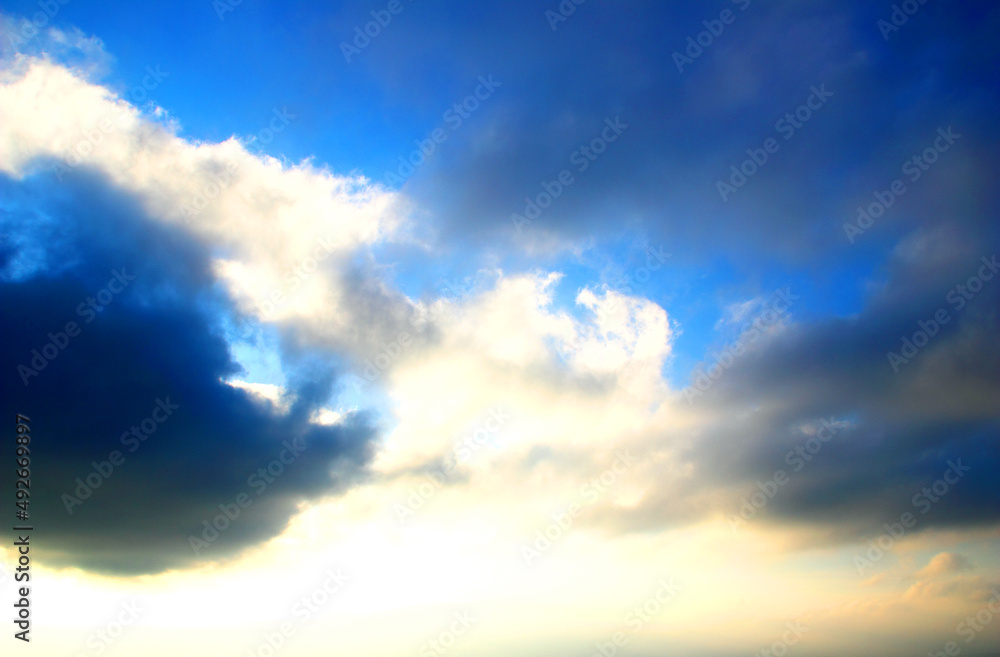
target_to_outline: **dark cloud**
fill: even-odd
[[[503,83],[403,188],[439,219],[444,243],[491,245],[516,237],[510,218],[563,169],[570,169],[577,181],[532,225],[533,230],[573,240],[637,230],[676,249],[680,258],[699,258],[706,245],[740,257],[757,258],[763,245],[771,258],[842,257],[850,247],[840,227],[871,194],[900,176],[902,162],[928,146],[938,127],[956,124],[964,139],[897,207],[876,238],[883,245],[918,224],[965,223],[973,233],[994,222],[995,194],[988,171],[997,172],[995,121],[997,51],[991,37],[1000,24],[997,8],[928,4],[887,44],[876,25],[892,8],[841,2],[752,3],[744,12],[735,4],[675,6],[649,2],[585,3],[554,32],[535,3],[486,4],[473,11],[457,3],[412,8],[358,63],[385,87],[387,94],[432,115],[426,88],[452,88],[456,102],[470,92],[462,86],[489,72]],[[725,203],[715,186],[770,136],[778,139],[781,149]],[[630,128],[581,174],[568,160],[574,151],[600,134],[604,119],[619,116]],[[672,56],[728,7],[738,18],[681,74]],[[812,87],[824,85],[835,94],[789,141],[774,130],[777,120],[805,103]],[[447,29],[457,21],[468,29]]]
[[[280,533],[300,502],[344,490],[364,475],[375,430],[364,416],[351,415],[335,426],[315,426],[308,419],[329,397],[337,376],[321,354],[297,352],[283,360],[290,387],[286,413],[222,382],[241,371],[230,355],[221,322],[232,311],[210,272],[208,248],[146,216],[139,204],[97,177],[82,172],[58,186],[48,175],[0,182],[9,202],[3,212],[3,274],[0,291],[5,343],[0,363],[4,389],[2,405],[5,416],[28,415],[33,433],[31,519],[42,537],[32,551],[45,563],[115,573],[150,573],[229,556]],[[203,537],[204,521],[214,519],[243,492],[253,502],[196,556],[188,536]],[[125,459],[69,515],[65,495],[77,495],[77,478],[84,480],[116,449]],[[33,350],[45,351],[50,331],[64,347],[24,385],[18,366],[32,366]],[[89,296],[108,301],[106,289],[117,273],[129,284],[113,283],[110,291],[119,290],[99,313],[87,305]],[[128,432],[144,422],[155,429],[143,443]],[[71,320],[80,327],[77,336],[61,336]],[[271,478],[248,479],[271,463]],[[288,461],[275,477],[279,456]]]
[[[920,511],[917,531],[946,526],[992,526],[1000,521],[1000,406],[1000,346],[996,339],[1000,325],[1000,276],[983,265],[998,251],[983,249],[983,245],[957,242],[941,232],[911,238],[888,268],[887,281],[857,317],[794,324],[762,341],[727,368],[694,403],[709,421],[686,440],[683,459],[693,467],[688,481],[637,509],[603,521],[634,529],[677,522],[692,515],[692,507],[720,488],[740,492],[715,497],[700,512],[739,514],[741,497],[757,490],[756,483],[773,481],[778,469],[789,475],[788,483],[754,515],[754,522],[777,522],[812,528],[826,540],[849,540],[883,532],[883,523],[898,521],[902,513]],[[911,339],[943,309],[948,319],[910,361],[894,372],[886,354],[902,352],[903,337]],[[913,498],[942,477],[953,463],[971,468],[931,505]],[[982,272],[992,277],[977,294],[960,305],[951,292]],[[808,427],[819,428],[824,420],[837,428],[821,435],[829,440],[809,443]]]

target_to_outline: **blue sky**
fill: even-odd
[[[876,28],[882,8],[830,4],[826,9],[836,19],[822,25],[818,8],[794,3],[775,13],[733,2],[736,22],[680,75],[671,58],[711,17],[698,7],[583,6],[553,31],[532,7],[410,4],[348,64],[339,46],[377,10],[360,3],[241,4],[221,13],[209,3],[195,2],[164,7],[109,3],[100,13],[76,2],[61,8],[58,20],[100,37],[114,61],[107,83],[124,91],[141,82],[148,66],[158,66],[169,75],[150,95],[184,126],[181,134],[192,140],[217,141],[236,135],[251,137],[267,126],[274,108],[285,108],[297,118],[261,150],[294,162],[309,157],[342,173],[355,171],[379,181],[436,128],[445,127],[450,139],[438,151],[441,162],[418,168],[409,185],[419,194],[459,166],[478,130],[514,130],[528,122],[540,124],[533,136],[549,144],[514,143],[508,154],[546,152],[547,162],[523,162],[509,177],[521,181],[543,180],[561,170],[574,146],[589,136],[582,127],[554,135],[541,126],[564,118],[583,123],[622,113],[639,126],[588,174],[607,182],[580,181],[595,192],[566,191],[573,212],[609,193],[635,194],[642,207],[601,237],[592,259],[624,262],[632,241],[645,239],[668,246],[677,264],[645,285],[644,295],[662,302],[677,299],[675,311],[688,327],[677,343],[678,358],[698,359],[724,304],[799,281],[816,288],[796,311],[847,316],[863,307],[866,280],[876,273],[915,207],[901,208],[860,245],[848,245],[840,224],[870,192],[856,177],[892,181],[911,143],[943,123],[963,122],[970,104],[987,104],[996,91],[966,74],[961,31],[919,38],[911,27],[941,20],[973,29],[979,8],[926,8],[887,43]],[[731,203],[718,203],[713,183],[745,158],[744,148],[759,148],[775,121],[828,79],[836,100],[802,128],[742,195],[769,194],[773,184],[789,191],[779,206],[762,208],[737,194]],[[399,277],[406,293],[416,293],[442,279],[461,280],[486,263],[522,271],[538,261],[489,247],[504,226],[505,208],[497,197],[487,206],[497,221],[471,249],[454,246],[441,274],[422,281],[423,262]],[[712,102],[708,97],[737,73],[725,70],[729,51],[749,42],[768,65],[749,76],[756,88],[737,102]],[[454,133],[442,120],[442,114],[472,91],[481,75],[492,74],[503,86]],[[783,57],[810,34],[828,33],[824,51],[794,60]],[[615,54],[632,63],[628,88],[606,95],[622,74],[607,67]],[[645,169],[637,181],[620,182],[614,158],[629,158]],[[502,200],[514,212],[539,185],[526,182]],[[915,59],[943,54],[939,67],[913,76]],[[555,253],[545,265],[560,269],[579,266],[578,259]],[[807,16],[790,35],[765,43],[767,28],[777,36],[788,22]],[[459,180],[455,194],[442,193],[447,204],[456,193],[475,194],[475,180]],[[599,280],[600,272],[586,266],[570,284]],[[741,236],[731,240],[700,228],[711,224]],[[11,13],[29,14],[35,3],[12,3]],[[834,80],[849,71],[854,78],[848,87]],[[587,46],[601,25],[600,47]],[[702,174],[702,183],[692,189],[692,170]],[[634,18],[640,10],[646,19],[636,32]],[[178,37],[198,48],[178,47]],[[867,65],[855,76],[862,53]],[[831,207],[829,198],[850,196]],[[946,66],[959,74],[945,77]]]
[[[901,655],[938,650],[959,635],[963,615],[987,610],[1000,582],[998,518],[998,299],[998,8],[991,3],[797,1],[472,3],[437,1],[94,3],[7,1],[0,17],[0,303],[4,310],[4,409],[36,415],[53,442],[36,457],[47,478],[35,501],[51,538],[36,554],[58,602],[39,596],[46,655],[77,651],[120,603],[141,598],[152,614],[117,650],[181,650],[177,635],[218,628],[211,649],[258,652],[264,629],[295,617],[259,595],[315,590],[334,561],[359,578],[288,646],[289,654],[310,655],[334,645],[371,654],[418,654],[462,612],[489,618],[463,638],[465,654],[590,654],[614,633],[623,611],[646,600],[671,573],[683,582],[670,612],[629,639],[631,654],[757,655],[799,620],[814,628],[795,653]],[[76,490],[144,418],[156,431],[87,497]],[[248,490],[252,501],[211,538],[213,520]],[[991,655],[996,636],[977,632],[961,654]],[[886,529],[916,508],[918,522],[884,548]],[[167,396],[181,407],[162,422],[149,410]],[[202,606],[183,607],[175,593],[203,593]],[[261,490],[258,467],[282,471]],[[466,453],[478,435],[488,435],[491,448]],[[78,623],[73,604],[98,600]],[[273,572],[295,554],[287,583]]]

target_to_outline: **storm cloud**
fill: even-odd
[[[280,533],[300,503],[341,492],[363,479],[376,430],[364,415],[349,413],[333,424],[317,424],[313,415],[327,403],[339,377],[329,355],[287,352],[283,364],[290,387],[277,405],[225,382],[242,372],[231,356],[226,332],[237,315],[212,274],[209,249],[178,230],[151,219],[136,200],[93,172],[81,170],[60,183],[49,173],[0,182],[8,202],[3,211],[3,275],[0,291],[5,343],[3,353],[4,413],[30,416],[33,437],[31,519],[46,535],[33,549],[46,563],[114,573],[151,573],[231,556]],[[237,518],[214,520],[225,512],[221,505]]]

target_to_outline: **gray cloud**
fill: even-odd
[[[302,501],[340,492],[363,479],[372,452],[373,426],[366,416],[352,413],[333,426],[312,424],[309,417],[327,401],[338,377],[327,353],[287,350],[282,362],[289,384],[286,412],[222,382],[240,372],[223,337],[221,320],[233,312],[211,274],[208,248],[144,215],[140,205],[104,181],[83,170],[58,188],[47,175],[0,183],[13,202],[3,213],[3,258],[0,297],[6,341],[0,368],[4,381],[3,411],[30,416],[33,434],[31,515],[46,537],[32,551],[45,563],[115,573],[150,573],[230,556],[280,533]],[[203,535],[203,520],[213,520],[242,493],[253,501],[227,529],[196,555],[188,537]],[[135,278],[109,301],[101,294],[114,270]],[[31,365],[36,348],[44,360],[25,386],[17,367]],[[253,475],[284,458],[281,476]],[[77,480],[89,481],[100,482],[88,496]],[[80,328],[77,335],[62,335],[71,320]],[[288,444],[301,454],[289,462]],[[120,463],[108,472],[114,450]],[[96,296],[99,305],[87,307],[87,298]],[[79,494],[82,504],[66,502]]]

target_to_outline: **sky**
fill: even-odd
[[[204,0],[168,3],[7,0],[0,11],[0,298],[4,521],[32,528],[26,569],[23,530],[8,530],[0,547],[0,598],[8,610],[4,654],[310,656],[336,652],[417,657],[735,655],[996,657],[1000,648],[1000,241],[999,7],[994,3],[718,0],[708,3],[578,0],[530,2]]]

